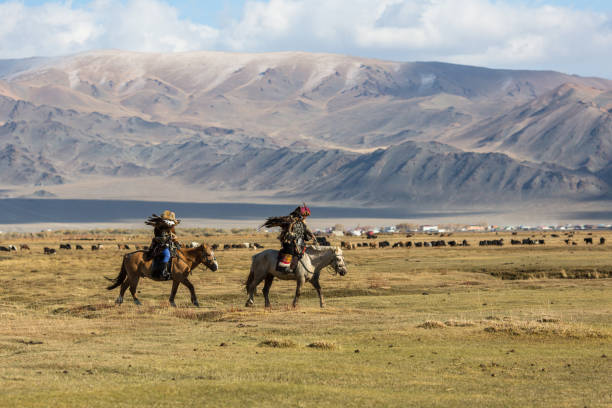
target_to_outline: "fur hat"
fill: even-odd
[[[169,210],[165,210],[161,215],[161,218],[165,220],[172,221],[178,224],[179,220],[178,222],[175,215],[175,213]]]
[[[154,214],[145,221],[145,224],[152,226],[157,227],[164,225],[177,225],[182,221],[177,219],[176,218],[175,213],[169,210],[165,210],[160,216]]]
[[[300,206],[295,209],[290,215],[298,217],[306,217],[311,215],[310,209],[304,204],[303,206]]]

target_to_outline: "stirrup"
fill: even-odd
[[[169,263],[169,261],[161,271],[160,277],[164,280],[169,280],[172,278],[172,274],[170,270]]]

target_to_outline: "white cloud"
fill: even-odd
[[[61,55],[92,49],[107,48],[115,48],[139,51],[159,51],[170,52],[212,48],[215,44],[219,30],[180,19],[175,8],[160,0],[94,0],[84,8],[74,8],[69,1],[63,2],[55,1],[46,3],[40,6],[27,7],[21,1],[11,1],[0,4],[0,21],[4,22],[0,30],[0,58],[17,58],[21,57]]]
[[[0,2],[0,58],[12,58],[39,55],[58,55],[99,48],[115,48],[139,51],[184,51],[201,49],[258,52],[296,50],[339,53],[407,61],[418,60],[436,60],[466,64],[513,68],[554,69],[572,73],[591,74],[612,77],[609,67],[612,61],[608,51],[612,48],[612,17],[605,14],[552,5],[552,1],[524,2],[492,0],[246,0],[241,17],[222,27],[210,27],[181,17],[178,10],[167,0],[93,0],[82,8],[73,7],[71,2],[55,0],[36,7],[27,7],[20,1]]]
[[[249,2],[245,8],[246,16],[227,33],[233,39],[229,46],[237,50],[273,51],[298,49],[309,51],[326,51],[401,60],[435,60],[467,64],[514,68],[554,69],[585,74],[612,75],[609,68],[612,58],[607,55],[612,47],[612,18],[605,14],[539,3],[535,6],[517,2],[481,0],[272,0],[267,3]],[[273,21],[283,21],[275,26]]]

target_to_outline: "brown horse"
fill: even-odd
[[[197,247],[186,249],[182,248],[177,252],[178,257],[172,259],[171,273],[173,284],[169,300],[171,306],[176,306],[174,300],[179,284],[182,283],[189,289],[192,303],[197,307],[199,307],[193,284],[188,279],[189,273],[195,269],[199,264],[203,264],[213,271],[218,271],[218,264],[213,251],[209,246],[203,244]],[[119,297],[114,302],[119,305],[123,302],[123,297],[128,285],[134,301],[138,305],[142,304],[136,296],[136,290],[140,277],[147,277],[159,281],[160,279],[151,277],[152,260],[145,260],[146,251],[136,251],[124,255],[122,265],[118,276],[114,279],[107,278],[114,283],[107,287],[109,291],[121,285]]]

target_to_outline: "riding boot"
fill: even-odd
[[[154,263],[151,273],[152,278],[160,279],[162,280],[166,280],[170,279],[170,274],[168,266],[168,262],[164,263],[160,261]]]
[[[164,280],[168,280],[171,278],[171,274],[168,265],[169,267],[169,262],[165,262],[167,263],[164,263],[161,269],[161,278]]]

